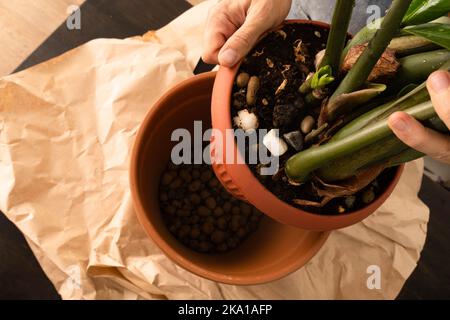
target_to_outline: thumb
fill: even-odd
[[[261,35],[266,31],[265,23],[255,22],[248,18],[244,23],[227,41],[223,47],[220,51],[218,56],[219,64],[228,67],[232,67],[247,55],[258,40]]]

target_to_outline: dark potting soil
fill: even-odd
[[[317,53],[325,48],[328,35],[328,31],[316,26],[306,25],[288,24],[279,31],[270,32],[250,53],[243,61],[237,74],[247,73],[250,77],[258,76],[260,85],[256,95],[256,103],[248,105],[246,98],[247,87],[238,86],[235,80],[231,105],[231,111],[232,118],[236,117],[239,111],[245,109],[257,116],[259,124],[258,129],[279,129],[280,138],[284,134],[300,129],[301,120],[310,115],[316,120],[320,111],[320,106],[312,107],[306,104],[298,89],[309,73],[315,71],[314,60]],[[321,208],[310,206],[300,206],[292,201],[298,199],[320,202],[321,198],[317,196],[312,187],[311,182],[296,186],[289,184],[283,172],[272,176],[259,175],[260,165],[249,164],[250,169],[263,185],[280,199],[294,206],[309,212],[321,214],[341,214],[351,212],[365,206],[384,191],[386,187],[393,177],[396,169],[386,169],[368,186],[353,196],[345,198],[336,198]],[[284,163],[297,152],[290,145],[288,151],[280,157],[280,168],[284,168]],[[261,146],[263,141],[258,141]],[[248,153],[248,145],[245,152]]]

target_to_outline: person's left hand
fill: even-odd
[[[425,127],[415,119],[404,112],[396,112],[389,117],[389,125],[398,138],[411,147],[430,156],[435,159],[450,165],[450,136],[445,135]],[[437,114],[449,129],[450,127],[450,73],[446,71],[435,71],[429,78],[427,82],[427,87]]]
[[[204,40],[204,44],[202,58],[206,63],[215,64],[219,63],[221,66],[232,67],[242,59],[251,49],[256,43],[261,35],[265,32],[281,24],[288,14],[291,4],[291,0],[222,0],[212,8],[209,14],[205,29]]]

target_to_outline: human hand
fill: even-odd
[[[439,161],[450,164],[450,137],[432,130],[424,127],[421,123],[409,115],[403,112],[396,112],[389,117],[389,125],[398,138],[411,147],[421,152],[426,154]],[[427,87],[437,114],[449,129],[450,127],[450,73],[446,71],[435,71],[429,78],[427,82]]]
[[[210,11],[207,22],[204,37],[204,45],[202,58],[206,63],[215,64],[219,63],[221,66],[231,67],[240,61],[247,54],[256,43],[261,35],[268,30],[278,26],[286,17],[289,12],[291,5],[291,0],[222,0],[215,6]]]

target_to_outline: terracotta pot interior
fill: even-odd
[[[193,124],[195,120],[203,120],[203,130],[210,127],[210,104],[214,75],[209,75],[197,80],[195,85],[187,86],[176,92],[169,93],[163,104],[155,107],[152,114],[143,125],[144,130],[141,135],[142,143],[138,146],[136,162],[136,192],[139,198],[137,208],[139,218],[144,227],[161,249],[175,261],[193,272],[217,281],[232,283],[256,283],[275,279],[295,270],[308,261],[316,252],[324,242],[328,234],[323,232],[312,232],[281,224],[265,216],[258,230],[249,237],[239,248],[226,254],[214,255],[209,255],[197,253],[182,245],[168,230],[163,222],[159,206],[158,193],[160,177],[170,158],[171,151],[176,142],[170,142],[173,130],[180,128],[185,128],[193,132]],[[151,121],[152,125],[145,128]]]

